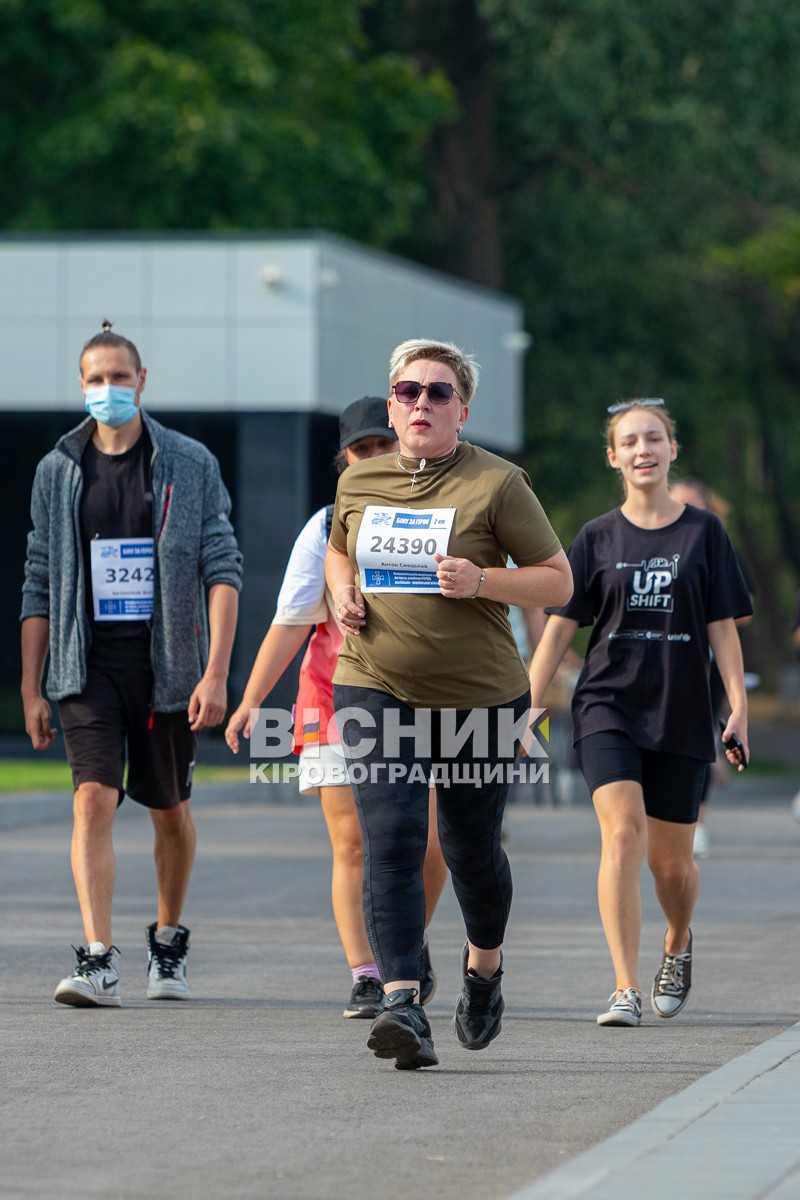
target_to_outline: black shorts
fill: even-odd
[[[117,789],[120,804],[126,793],[139,803],[151,809],[170,809],[190,797],[197,738],[189,727],[187,712],[153,713],[150,728],[153,679],[150,669],[112,672],[90,667],[84,692],[58,702],[58,711],[75,790],[80,784],[93,782]],[[127,751],[127,779],[123,778]]]
[[[648,750],[636,746],[625,733],[611,730],[589,735],[579,740],[575,747],[581,771],[592,794],[603,785],[624,780],[635,781],[642,786],[646,815],[660,820],[683,824],[693,824],[697,821],[698,811],[710,765],[700,760],[668,752]]]

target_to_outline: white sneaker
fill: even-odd
[[[146,928],[146,937],[148,949],[148,985],[146,994],[148,999],[157,1000],[188,1000],[189,990],[186,978],[186,961],[189,945],[189,930],[182,926],[157,929],[156,922]]]
[[[597,1024],[604,1026],[622,1026],[635,1027],[640,1025],[641,1019],[643,994],[634,988],[630,988],[614,992],[609,998],[611,1005],[609,1010],[597,1016]]]
[[[709,857],[711,852],[710,836],[705,825],[698,823],[695,827],[693,846],[693,854],[695,859],[705,859]]]
[[[82,947],[78,948],[73,947],[77,956],[77,966],[73,975],[62,980],[57,987],[54,996],[56,1002],[81,1007],[104,1006],[121,1006],[121,998],[119,988],[119,950],[113,945],[109,950],[102,953],[91,954]]]

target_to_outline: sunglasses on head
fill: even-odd
[[[666,401],[662,398],[648,397],[650,398],[642,398],[621,402],[607,407],[607,413],[611,415],[625,411],[635,407],[649,408],[664,407]]]
[[[454,393],[461,399],[460,395],[455,390],[454,386],[447,382],[433,382],[428,385],[423,385],[415,381],[400,381],[391,387],[396,399],[401,403],[408,405],[415,403],[423,390],[427,392],[429,401],[433,404],[445,405],[449,403]]]

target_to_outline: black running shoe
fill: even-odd
[[[419,1004],[426,1005],[431,1001],[435,993],[437,984],[437,978],[431,963],[428,941],[424,939],[422,946],[420,960],[420,991]]]
[[[439,1060],[434,1050],[430,1026],[423,1007],[414,1002],[417,994],[415,989],[401,989],[388,994],[385,999],[384,1010],[373,1023],[367,1045],[379,1059],[395,1059],[395,1067],[399,1070],[414,1070],[437,1065]]]
[[[673,956],[664,953],[659,970],[655,978],[651,994],[651,1006],[655,1014],[664,1018],[670,1018],[680,1012],[687,1002],[691,986],[692,964],[692,935],[690,930],[688,949],[682,954]]]
[[[471,968],[467,968],[469,945],[465,944],[462,959],[462,990],[456,1005],[453,1026],[455,1035],[463,1047],[470,1050],[482,1050],[501,1032],[504,1001],[501,993],[502,965],[494,977],[488,980],[482,978]]]
[[[352,1018],[375,1019],[384,1009],[384,989],[380,980],[364,975],[360,975],[352,990],[349,1001],[342,1015],[346,1018]]]

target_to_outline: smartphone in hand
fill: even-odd
[[[723,740],[722,744],[725,750],[738,751],[741,764],[745,770],[749,764],[742,743],[734,733],[728,740]],[[719,723],[721,732],[724,733],[726,726],[726,722],[720,719]]]

